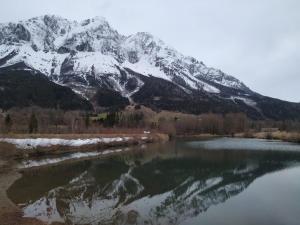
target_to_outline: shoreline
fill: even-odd
[[[298,144],[300,144],[300,133],[298,132],[297,132],[275,131],[277,132],[252,132],[236,133],[232,135],[227,135],[207,134],[196,134],[180,135],[176,135],[175,138],[180,139],[187,139],[185,140],[193,139],[197,139],[201,140],[204,139],[221,138],[225,137],[230,138],[239,138],[256,139],[271,140],[275,140],[293,143]]]
[[[73,138],[72,140],[79,138],[117,138],[132,137],[129,139],[122,139],[122,141],[112,141],[114,142],[77,146],[79,147],[59,145],[33,148],[23,150],[19,149],[14,145],[9,143],[0,142],[0,152],[1,156],[0,161],[0,217],[1,225],[45,225],[45,223],[34,218],[24,218],[21,209],[12,202],[8,197],[6,192],[12,184],[22,176],[21,172],[25,170],[38,169],[42,167],[53,166],[63,163],[71,163],[79,161],[90,160],[115,154],[123,154],[131,150],[129,147],[148,144],[148,143],[163,142],[169,141],[169,137],[165,134],[154,133],[152,134],[134,134],[130,135],[120,134],[108,135],[98,134],[86,134],[82,135],[78,134],[62,135],[14,135],[9,137],[7,136],[4,138],[29,139],[45,138],[44,139],[58,138],[62,139]],[[86,157],[70,158],[62,161],[51,163],[47,163],[47,161],[43,164],[31,167],[19,167],[18,160],[38,161],[47,157],[50,159],[61,158],[66,154],[72,155],[79,153],[87,156]],[[209,139],[225,137],[232,137],[227,135],[197,134],[199,135],[181,135],[175,136],[175,139],[196,139],[200,140],[205,139]],[[268,140],[275,140],[288,141],[279,138],[275,139],[267,138],[266,133],[259,132],[261,133],[253,133],[251,137],[246,137],[247,133],[235,134],[233,138],[246,138],[251,139],[256,138]],[[59,225],[59,223],[55,223],[51,225]],[[99,153],[94,155],[89,153]],[[147,139],[141,138],[147,136]]]
[[[126,147],[158,142],[165,142],[170,139],[167,135],[159,133],[149,134],[133,134],[129,135],[123,134],[94,134],[58,135],[15,135],[0,137],[0,148],[5,149],[11,153],[10,157],[18,160],[25,159],[29,159],[33,157],[40,157],[55,156],[70,153],[98,151],[119,147]]]
[[[81,154],[87,157],[75,157],[57,163],[68,163],[83,160],[88,160],[114,154],[122,153],[121,149],[125,148],[123,152],[129,151],[128,147],[158,142],[165,142],[169,140],[168,135],[157,133],[145,134],[69,134],[55,135],[51,134],[35,135],[25,135],[21,134],[0,136],[0,141],[0,203],[0,217],[1,225],[45,225],[45,223],[34,218],[24,218],[21,209],[10,200],[7,195],[7,191],[12,184],[17,180],[22,177],[21,171],[31,169],[38,169],[43,166],[51,166],[56,165],[56,163],[43,165],[29,168],[20,168],[19,160],[35,160],[47,157],[61,157],[66,154]],[[59,140],[82,140],[96,138],[101,141],[92,144],[75,146],[69,145],[62,145],[44,146],[34,145],[27,149],[20,149],[16,143],[10,143],[2,139],[6,138],[17,140],[28,140],[32,141],[37,139],[44,140],[58,139]],[[92,150],[95,155],[88,155]],[[55,223],[52,225],[57,225],[60,223]],[[117,149],[113,150],[113,148],[121,148]],[[102,142],[101,140],[107,140]]]
[[[2,165],[0,169],[1,169],[0,174],[0,217],[1,225],[47,225],[35,218],[24,218],[23,215],[22,210],[9,199],[7,195],[7,191],[14,182],[22,177],[22,175],[16,167],[16,163],[12,161],[10,159],[6,159],[9,163],[5,166]]]
[[[238,138],[242,138],[255,139],[253,138],[268,140],[276,140],[293,143],[298,144],[300,144],[300,133],[298,132],[291,132],[281,131],[277,131],[275,132],[262,132],[246,133],[248,132],[243,133],[239,133],[234,135],[234,137]]]

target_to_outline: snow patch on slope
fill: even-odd
[[[26,44],[19,47],[13,47],[15,48],[10,47],[6,48],[6,49],[1,46],[0,50],[0,54],[14,51],[18,53],[18,54],[11,59],[7,61],[5,65],[1,66],[4,67],[12,65],[22,62],[23,62],[28,66],[34,69],[39,71],[44,74],[48,76],[51,75],[52,68],[54,69],[53,73],[59,74],[60,72],[60,65],[58,68],[57,66],[62,64],[64,60],[68,55],[69,54],[58,54],[54,52],[49,52],[39,51],[35,52],[30,45]]]
[[[257,105],[257,104],[254,100],[247,98],[243,97],[231,96],[231,98],[229,98],[235,102],[235,100],[240,100],[242,101],[247,105],[252,107],[256,107]]]
[[[151,76],[159,78],[166,80],[171,81],[171,78],[168,76],[161,70],[153,65],[151,65],[145,58],[141,58],[137,63],[131,63],[127,61],[125,61],[122,65],[122,67],[130,69],[136,72],[145,76]]]
[[[72,58],[74,61],[74,71],[78,72],[82,72],[86,73],[91,71],[92,67],[94,67],[95,71],[94,71],[96,75],[100,76],[104,74],[118,74],[119,72],[116,66],[118,63],[113,57],[108,55],[104,55],[100,52],[79,52]]]

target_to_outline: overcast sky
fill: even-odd
[[[106,17],[110,24],[121,33],[127,35],[141,31],[147,31],[160,38],[184,54],[193,56],[210,66],[218,68],[238,78],[253,90],[265,95],[292,101],[300,102],[300,0],[294,0],[45,0],[12,0],[0,2],[0,22],[6,22],[15,21],[45,14],[54,14],[71,19],[80,20],[96,16]]]

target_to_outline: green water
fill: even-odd
[[[149,145],[145,148],[136,147],[132,151],[121,154],[98,159],[67,164],[25,172],[22,178],[15,183],[8,191],[9,197],[23,208],[25,216],[35,217],[47,222],[63,222],[67,224],[102,224],[181,224],[196,225],[200,224],[251,225],[264,224],[281,225],[299,225],[300,217],[300,146],[281,142],[272,142],[259,140],[231,139],[217,139],[208,141],[180,141],[163,144],[157,144]]]

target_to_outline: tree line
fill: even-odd
[[[295,131],[300,132],[300,121],[256,121],[249,119],[246,115],[242,113],[214,114],[212,113],[197,115],[167,112],[162,113],[158,112],[149,112],[140,107],[136,107],[130,111],[113,111],[98,113],[98,114],[82,111],[67,111],[51,109],[45,109],[34,107],[32,108],[15,109],[0,113],[0,131],[3,133],[93,133],[102,132],[106,129],[113,129],[117,130],[124,129],[147,129],[167,133],[170,135],[175,135],[204,134],[202,133],[225,135],[233,135],[237,133],[248,132],[255,132],[259,131],[263,128],[277,128],[283,131]]]

